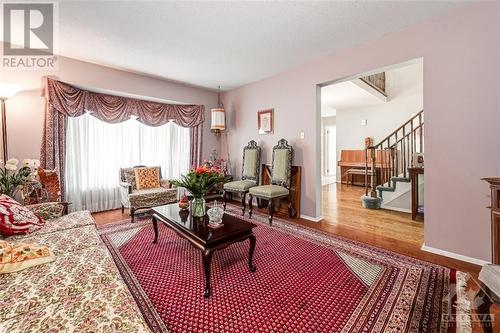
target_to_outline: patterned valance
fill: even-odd
[[[190,165],[199,165],[201,161],[204,114],[205,107],[201,105],[184,105],[160,103],[119,96],[97,93],[75,87],[63,82],[44,77],[42,81],[42,95],[45,100],[44,119],[40,158],[42,168],[56,169],[60,177],[62,195],[64,199],[65,187],[65,166],[67,117],[79,117],[88,111],[93,116],[105,122],[112,123],[118,123],[128,120],[132,116],[136,116],[139,122],[149,126],[162,126],[172,119],[176,124],[190,129]]]
[[[204,122],[204,113],[205,107],[202,105],[186,105],[159,103],[155,102],[126,97],[93,92],[79,88],[63,82],[44,77],[42,81],[42,95],[51,108],[58,112],[70,117],[77,117],[83,115],[87,110],[92,115],[103,121],[110,123],[118,123],[128,120],[132,116],[136,116],[138,121],[149,126],[161,126],[172,120],[177,124],[181,126],[190,128],[198,126]]]

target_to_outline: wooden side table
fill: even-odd
[[[491,240],[492,262],[494,264],[500,264],[500,177],[494,177],[490,178],[482,178],[490,184],[491,196],[491,202],[490,206],[491,214]]]
[[[497,332],[500,327],[500,323],[498,321],[498,314],[500,307],[500,300],[499,296],[494,294],[486,285],[473,275],[469,275],[468,287],[474,295],[471,301],[472,310],[474,311],[477,318],[473,318],[473,325],[479,323],[482,329],[486,333],[490,333]]]
[[[424,206],[419,204],[418,183],[419,175],[424,175],[424,168],[407,168],[410,174],[411,192],[411,208],[412,220],[416,220],[416,219],[419,214],[422,216],[424,215]]]

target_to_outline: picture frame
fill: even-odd
[[[273,134],[274,132],[274,109],[268,109],[264,110],[258,111],[258,133],[261,134]]]

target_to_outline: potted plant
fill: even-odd
[[[0,193],[7,195],[17,200],[17,201],[21,201],[22,199],[18,194],[18,192],[22,187],[25,183],[25,182],[34,178],[34,171],[41,163],[37,160],[26,159],[22,161],[22,166],[18,169],[19,160],[12,158],[7,161],[4,166],[0,168]]]
[[[206,212],[206,203],[204,197],[207,192],[216,184],[224,180],[224,175],[220,168],[206,164],[193,168],[185,175],[181,175],[180,179],[170,180],[173,185],[187,189],[193,197],[191,204],[191,215],[199,217],[204,216]]]

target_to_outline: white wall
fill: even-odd
[[[322,117],[321,124],[321,146],[322,144],[321,152],[322,150],[321,159],[321,167],[322,181],[322,185],[325,185],[330,183],[335,180],[330,178],[333,178],[331,177],[326,177],[326,160],[327,155],[325,141],[325,127],[328,126],[336,126],[336,116],[332,116],[328,117]],[[329,109],[328,108],[330,107],[326,106],[322,106],[322,115],[323,113],[323,108]]]
[[[364,138],[373,136],[375,144],[379,142],[410,118],[412,114],[419,112],[423,109],[423,64],[420,62],[409,66],[392,69],[386,72],[386,92],[388,96],[388,101],[380,104],[355,108],[341,109],[337,109],[337,158],[340,159],[340,154],[341,150],[347,150],[364,149]],[[362,119],[367,119],[367,126],[361,126]],[[337,170],[337,180],[340,181],[340,170]]]

